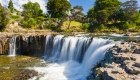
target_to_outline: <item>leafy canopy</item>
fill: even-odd
[[[139,9],[137,0],[130,0],[128,1],[127,1],[122,4],[122,8],[125,13],[125,20],[128,21],[135,21],[137,16],[138,16],[138,9]]]
[[[9,10],[5,8],[0,4],[0,24],[3,24],[1,25],[6,26],[8,23],[10,18],[10,14]]]
[[[107,21],[111,20],[111,16],[116,14],[116,13],[121,7],[121,2],[118,0],[96,0],[95,3],[94,8],[89,10],[91,11],[89,12],[88,15],[93,16],[93,15],[90,15],[93,13],[92,10],[93,12],[94,10],[94,15],[97,21],[99,23],[105,24]]]
[[[10,0],[9,3],[8,7],[11,13],[15,12],[14,11],[14,8],[12,0]]]
[[[50,17],[55,18],[61,18],[67,15],[71,7],[71,3],[70,5],[69,1],[65,0],[48,0],[47,5],[47,11],[50,16]]]
[[[25,18],[26,20],[30,18],[35,18],[39,16],[41,16],[43,11],[41,10],[40,6],[37,2],[33,3],[30,1],[28,3],[23,5],[23,10],[22,14]]]

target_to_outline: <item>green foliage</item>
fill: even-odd
[[[11,15],[12,20],[13,19],[17,19],[21,17],[18,15]]]
[[[10,18],[10,14],[8,10],[6,8],[2,7],[1,3],[0,6],[0,23],[4,26],[6,26],[8,23]]]
[[[65,16],[66,14],[67,16],[67,11],[68,13],[71,7],[71,3],[70,5],[69,1],[65,0],[48,0],[47,5],[47,9],[48,13],[51,17],[52,18],[61,18]]]
[[[103,30],[103,29],[107,29],[106,25],[105,27],[104,24],[101,24],[98,28],[98,29]]]
[[[122,29],[126,29],[130,28],[130,26],[129,22],[125,22],[122,26]]]
[[[10,0],[9,3],[8,8],[12,14],[14,12],[14,8],[12,0]]]
[[[32,3],[30,0],[28,3],[23,5],[23,10],[22,15],[24,16],[25,20],[28,20],[30,18],[35,18],[39,16],[41,16],[43,11],[40,9],[40,5],[36,2],[37,3]]]
[[[31,28],[36,26],[36,21],[32,18],[31,18],[27,21],[22,21],[23,27],[26,28]]]
[[[94,7],[93,7],[90,9],[89,10],[87,13],[87,17],[90,18],[95,18],[95,16]]]
[[[82,27],[81,25],[81,29],[86,30],[89,28],[89,24],[88,23],[84,23]]]
[[[112,20],[113,19],[115,18],[111,16],[117,15],[116,14],[120,8],[121,6],[120,7],[121,3],[119,0],[96,0],[95,3],[95,4],[88,12],[88,17],[91,18],[96,19],[97,22],[101,24],[106,24],[107,22]]]
[[[122,5],[123,9],[125,13],[125,21],[134,21],[132,22],[136,21],[136,18],[138,14],[138,11],[137,11],[139,8],[137,0],[131,0],[124,2]]]
[[[73,20],[78,20],[78,19],[83,17],[84,15],[84,14],[83,12],[82,14],[83,8],[82,6],[77,6],[79,5],[75,6],[74,5],[73,9],[70,10],[71,16],[71,18],[75,19]]]

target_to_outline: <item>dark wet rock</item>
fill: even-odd
[[[140,54],[140,49],[135,49],[134,52],[136,54]]]
[[[130,36],[130,34],[125,34],[122,36]]]

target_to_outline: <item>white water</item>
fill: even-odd
[[[16,37],[12,37],[9,42],[9,49],[8,56],[16,56]]]
[[[121,37],[125,36],[123,35],[125,34],[120,34],[112,33],[114,34],[110,34],[110,36]]]
[[[50,35],[46,37],[46,43],[44,57],[47,62],[52,62],[54,63],[48,63],[48,66],[44,67],[39,67],[29,68],[36,70],[38,73],[39,71],[39,76],[35,77],[32,79],[30,80],[37,80],[35,79],[44,80],[86,80],[86,78],[91,72],[91,68],[92,68],[99,62],[104,59],[105,54],[107,50],[113,46],[115,45],[110,40],[98,38],[94,38],[92,39],[88,37],[65,37],[64,39],[62,35],[59,35],[53,38],[54,37]],[[57,62],[53,62],[55,61],[57,61]],[[52,41],[54,42],[51,42]]]

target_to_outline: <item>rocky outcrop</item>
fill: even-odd
[[[140,45],[139,45],[140,43],[130,42],[126,42],[122,44],[118,43],[113,48],[109,50],[108,51],[106,54],[104,61],[103,59],[98,65],[97,64],[93,70],[93,73],[89,76],[86,78],[89,80],[103,80],[101,79],[106,80],[140,80]]]
[[[9,38],[5,37],[0,37],[0,55],[5,54],[9,53],[8,52],[9,42]]]
[[[43,55],[44,51],[45,43],[45,39],[47,38],[45,38],[47,34],[46,35],[40,34],[41,35],[37,34],[11,34],[7,33],[3,34],[5,33],[0,33],[0,55],[7,55],[9,50],[9,44],[10,38],[15,37],[16,37],[16,54],[34,56],[39,56]]]
[[[19,39],[19,43],[17,40],[18,51],[17,49],[18,52],[16,52],[23,55],[36,56],[42,56],[44,52],[45,42],[45,37],[47,36],[43,35],[38,35],[34,36],[30,35],[31,36],[21,36],[17,39]]]

